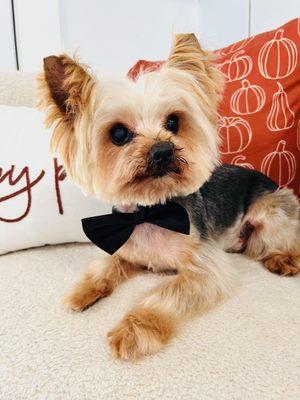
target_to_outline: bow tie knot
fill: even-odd
[[[146,208],[144,207],[139,207],[137,211],[133,213],[133,220],[135,225],[138,225],[144,222],[145,220]]]
[[[190,224],[188,214],[184,207],[177,203],[173,202],[168,202],[162,206],[161,204],[149,207],[139,207],[134,213],[123,213],[117,212],[112,214],[86,218],[82,219],[82,223],[83,229],[86,235],[94,244],[110,254],[116,252],[130,237],[136,226],[145,222],[153,224],[166,229],[187,235],[189,234]]]

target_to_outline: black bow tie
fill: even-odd
[[[112,214],[92,217],[82,219],[82,227],[87,237],[97,246],[111,255],[115,252],[128,240],[136,226],[143,223],[149,223],[154,224],[166,229],[188,235],[190,228],[190,224],[188,214],[184,207],[177,203],[172,202],[168,202],[163,205],[157,205],[149,207],[138,207],[137,211],[132,213],[126,213],[116,212]]]

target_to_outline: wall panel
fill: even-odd
[[[150,0],[27,0],[14,0],[15,6],[16,28],[20,70],[39,70],[42,58],[52,53],[58,53],[63,50],[72,54],[76,49],[82,60],[105,72],[126,71],[140,58],[156,60],[167,58],[173,32],[196,32],[201,42],[205,47],[213,49],[222,47],[258,32],[271,29],[292,18],[300,15],[300,0]],[[13,37],[9,21],[4,19],[2,9],[10,4],[10,0],[0,0],[0,48],[4,46],[14,49],[10,44]],[[0,60],[0,69],[6,63],[5,67],[15,67],[14,53],[6,48],[7,58]]]
[[[14,36],[13,24],[12,9],[11,0],[0,0],[0,71],[12,71],[17,69],[15,49]]]
[[[251,0],[251,24],[250,26],[251,34],[255,34],[260,33],[267,30],[272,30],[288,21],[293,18],[300,17],[300,0]]]
[[[97,68],[109,72],[113,71],[126,70],[140,58],[144,58],[156,60],[164,59],[168,53],[172,34],[173,31],[195,31],[198,25],[197,0],[153,0],[149,1],[143,0],[129,0],[125,1],[115,0],[105,1],[91,0],[84,2],[84,8],[82,0],[64,0],[60,1],[62,35],[65,49],[70,52],[77,50],[84,60],[92,64]]]
[[[61,52],[60,20],[59,13],[59,0],[14,0],[15,10],[16,32],[20,69],[26,71],[36,71],[40,69],[42,58],[51,54]]]
[[[198,0],[199,4],[199,38],[210,48],[217,48],[224,47],[234,42],[249,36],[249,0]]]

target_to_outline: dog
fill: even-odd
[[[138,302],[108,335],[110,348],[115,357],[127,360],[135,360],[158,351],[176,335],[181,324],[188,318],[205,313],[232,295],[236,284],[236,274],[228,252],[241,252],[251,259],[261,261],[269,271],[284,275],[296,275],[300,270],[300,237],[299,202],[290,189],[280,188],[263,174],[243,168],[219,163],[217,124],[217,105],[222,95],[223,77],[215,67],[212,54],[201,47],[194,34],[177,34],[168,60],[159,70],[141,75],[134,83],[126,77],[117,80],[96,76],[84,65],[66,55],[50,56],[44,59],[44,68],[39,78],[39,108],[46,110],[46,126],[53,126],[51,149],[60,156],[69,178],[86,193],[113,205],[116,213],[133,213],[141,207],[151,207],[171,201],[182,205],[189,215],[190,234],[182,234],[147,222],[137,225],[128,240],[113,254],[92,262],[81,280],[64,301],[71,310],[82,311],[100,299],[109,295],[124,281],[146,269],[156,272],[171,272],[170,276]]]

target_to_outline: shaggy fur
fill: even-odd
[[[250,257],[263,261],[269,270],[286,275],[298,273],[300,269],[299,228],[299,205],[294,195],[287,189],[278,189],[276,184],[260,173],[230,166],[218,166],[217,106],[222,90],[222,76],[213,66],[211,54],[203,50],[193,34],[182,34],[176,36],[169,59],[161,69],[141,76],[134,83],[128,79],[113,80],[93,76],[87,68],[65,55],[48,57],[44,61],[44,71],[40,77],[40,107],[47,112],[46,124],[53,126],[52,149],[60,155],[69,177],[87,193],[112,203],[119,212],[132,212],[139,206],[154,205],[171,199],[180,203],[187,209],[191,223],[191,234],[186,236],[146,223],[138,226],[128,241],[111,257],[93,262],[83,278],[66,300],[67,307],[76,310],[83,310],[99,299],[110,294],[121,282],[145,268],[158,272],[169,270],[174,273],[168,280],[146,295],[109,334],[109,342],[113,355],[122,359],[134,360],[157,351],[176,334],[181,323],[187,318],[204,313],[233,294],[236,278],[226,251],[243,251]],[[149,158],[154,145],[161,142],[172,143],[174,156],[165,174],[155,175],[149,172]],[[130,139],[122,145],[116,145],[112,139],[112,128],[122,125],[130,134]],[[179,119],[179,130],[175,133],[167,129],[166,121],[171,114]]]

